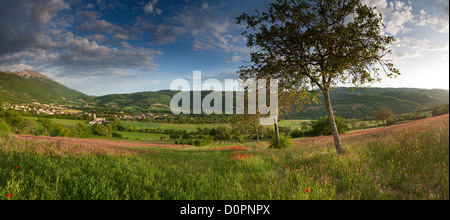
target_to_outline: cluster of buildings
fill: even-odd
[[[108,123],[108,121],[106,121],[106,118],[98,118],[97,119],[96,114],[94,114],[94,120],[88,123],[92,125],[97,124],[101,124],[99,125],[106,123]]]
[[[13,109],[18,111],[29,112],[33,112],[37,114],[45,114],[49,115],[60,114],[69,114],[68,112],[60,109],[54,108],[50,107],[52,106],[47,106],[47,108],[43,108],[34,106],[16,105],[6,103],[3,107],[5,109]]]
[[[67,109],[50,105],[44,104],[34,103],[33,102],[34,106],[30,106],[13,104],[5,103],[3,107],[5,109],[13,109],[19,111],[28,112],[33,113],[37,115],[42,114],[46,115],[67,114],[83,114],[81,111],[75,112],[77,111],[67,111]],[[143,113],[139,115],[125,115],[123,111],[119,115],[115,115],[115,117],[119,117],[122,120],[141,120],[154,118],[152,119],[158,119],[163,118],[168,116],[168,114]],[[104,124],[109,122],[105,118],[101,117],[97,117],[95,113],[93,114],[85,112],[84,115],[87,115],[94,118],[94,120],[90,122],[91,125],[96,124]]]
[[[114,117],[119,117],[120,119],[125,120],[132,119],[130,120],[136,119],[140,120],[152,118],[154,119],[163,118],[168,116],[168,114],[158,115],[156,115],[152,113],[144,113],[146,114],[136,115],[137,116],[131,115],[125,115],[117,116],[117,115]]]

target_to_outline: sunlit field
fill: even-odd
[[[213,146],[205,148],[186,148],[178,149],[109,147],[26,141],[12,137],[0,139],[0,199],[11,200],[71,199],[76,200],[107,199],[136,200],[146,199],[153,200],[336,200],[351,200],[418,199],[449,200],[449,115],[359,134],[350,134],[342,137],[346,154],[337,157],[331,137],[310,138],[294,140],[294,147],[288,150],[276,150],[268,149],[266,144],[251,144],[236,146]]]

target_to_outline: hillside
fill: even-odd
[[[34,71],[8,72],[0,72],[0,100],[11,103],[29,103],[36,102],[46,104],[73,105],[78,105],[86,102],[92,100],[92,98],[80,92],[70,89],[43,75]]]
[[[130,94],[115,94],[98,97],[95,98],[95,102],[101,107],[107,107],[118,108],[131,109],[150,110],[154,110],[156,111],[161,110],[170,111],[170,102],[173,96],[177,94],[177,92],[165,91],[160,91],[158,92],[145,92]]]
[[[413,112],[430,106],[448,103],[449,96],[448,90],[407,89],[381,88],[377,88],[357,89],[353,92],[346,88],[337,88],[331,92],[332,102],[336,115],[345,118],[359,118],[372,116],[375,111],[384,106],[392,109],[395,114],[400,114]],[[153,110],[161,110],[170,111],[169,107],[171,98],[178,92],[164,91],[157,92],[141,92],[143,93],[109,95],[95,98],[98,105],[102,107],[111,107]],[[290,112],[284,115],[285,119],[305,119],[322,117],[326,115],[326,110],[323,103],[319,103],[303,108],[307,110],[299,111],[300,106],[294,106]],[[209,94],[207,92],[202,92],[202,98]]]
[[[166,90],[154,92],[142,92],[130,94],[114,94],[98,97],[91,97],[77,91],[68,88],[43,75],[33,71],[12,72],[0,72],[0,100],[17,104],[37,102],[41,103],[50,104],[48,103],[71,105],[80,105],[88,102],[93,106],[108,108],[114,108],[126,110],[151,111],[157,111],[170,112],[170,102],[172,97],[178,93]],[[359,88],[352,91],[348,88],[337,88],[331,91],[331,97],[336,116],[347,118],[359,118],[372,116],[375,111],[384,106],[392,109],[395,114],[399,114],[408,113],[423,109],[434,105],[445,104],[449,102],[449,91],[437,89],[391,88]],[[289,113],[283,115],[285,119],[309,119],[322,117],[326,115],[326,110],[323,103],[318,103],[311,106],[305,106],[302,111],[298,111],[301,106],[294,106]],[[202,98],[209,94],[209,92],[202,92]],[[322,102],[322,97],[318,99]]]
[[[338,88],[331,91],[331,99],[336,116],[347,118],[360,118],[373,116],[373,113],[382,107],[385,106],[393,110],[393,114],[400,114],[414,112],[421,109],[435,105],[444,104],[449,102],[449,91],[437,89],[430,90],[426,89],[404,88],[359,88],[353,91],[348,88]],[[298,111],[299,107],[298,106],[294,106],[289,114],[285,115],[285,119],[306,119],[324,117],[326,114],[326,109],[324,103],[319,103],[308,107],[301,111]],[[318,99],[323,102],[322,97]]]

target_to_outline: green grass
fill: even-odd
[[[114,133],[121,134],[123,138],[119,138],[104,136],[93,136],[92,139],[110,140],[133,141],[155,142],[168,142],[173,143],[174,141],[170,139],[170,135],[158,134],[152,134],[133,132],[125,132],[119,131]],[[161,141],[161,137],[166,137],[164,138],[166,139]]]
[[[216,128],[220,126],[224,126],[229,127],[230,125],[225,123],[209,124],[205,124],[201,125],[197,124],[178,124],[156,123],[134,122],[130,121],[123,121],[121,122],[123,126],[132,128],[134,127],[137,129],[142,129],[149,128],[153,129],[160,128],[164,130],[166,129],[183,130],[192,131],[196,131],[198,127],[199,128]],[[51,121],[65,125],[74,126],[80,123],[86,126],[91,126],[88,122],[87,120],[80,120],[64,119],[60,119],[50,118]],[[37,117],[26,117],[34,121],[40,125],[42,124],[39,122]]]
[[[227,148],[173,149],[108,148],[100,146],[75,146],[51,143],[23,141],[12,138],[0,140],[0,199],[25,200],[54,199],[75,200],[80,199],[165,200],[318,200],[342,199],[346,200],[421,199],[449,200],[449,120],[448,115],[409,126],[393,127],[362,136],[346,136],[342,138],[347,155],[337,156],[332,146],[332,139],[313,139],[295,143],[291,150],[270,150],[263,145],[249,144],[247,148]]]
[[[304,123],[309,123],[313,121],[311,120],[283,120],[279,122],[279,125],[282,126],[293,127],[297,128],[301,128]]]
[[[132,128],[134,127],[137,129],[141,129],[146,128],[155,129],[160,128],[164,130],[166,129],[183,130],[192,131],[196,131],[198,127],[199,128],[215,128],[220,126],[224,126],[228,127],[231,125],[227,124],[220,124],[222,123],[216,124],[206,124],[202,125],[194,124],[174,124],[156,123],[152,123],[132,122],[122,122],[123,126]]]

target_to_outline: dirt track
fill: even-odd
[[[138,142],[128,141],[117,141],[109,140],[87,139],[76,138],[56,137],[39,136],[23,135],[16,135],[17,138],[25,140],[42,141],[52,142],[56,142],[75,145],[89,145],[109,147],[146,147],[169,148],[183,148],[188,147],[185,145],[180,145],[161,143]]]

